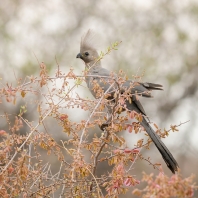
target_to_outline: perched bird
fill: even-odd
[[[88,88],[94,97],[97,98],[101,97],[101,93],[108,95],[107,99],[114,101],[115,93],[118,89],[112,78],[116,78],[116,75],[101,66],[101,62],[99,58],[99,55],[94,45],[94,34],[92,30],[88,30],[88,32],[82,37],[80,47],[80,53],[77,54],[76,58],[80,58],[84,61],[87,74],[85,78]],[[142,121],[139,122],[144,128],[155,145],[161,154],[169,169],[174,173],[178,170],[178,164],[168,149],[146,120],[146,114],[144,109],[140,102],[136,96],[136,94],[140,95],[144,97],[151,97],[151,90],[162,90],[162,85],[151,83],[145,83],[135,82],[131,80],[128,80],[122,84],[119,90],[122,94],[128,92],[129,98],[126,97],[124,106],[125,110],[134,111],[143,116]],[[110,109],[110,107],[107,108]]]

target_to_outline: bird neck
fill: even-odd
[[[101,62],[99,61],[92,61],[90,62],[85,64],[86,69],[90,70],[96,68],[100,68],[101,66]]]

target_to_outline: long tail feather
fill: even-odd
[[[151,83],[146,83],[148,82],[144,83],[143,82],[143,86],[147,88],[149,90],[163,90],[163,86],[159,84]]]
[[[154,143],[157,148],[161,154],[168,167],[172,172],[173,173],[175,173],[178,169],[178,164],[168,149],[165,145],[161,140],[158,135],[157,135],[149,124],[144,117],[143,120],[141,123],[141,124],[145,129],[151,139]]]

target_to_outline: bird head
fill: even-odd
[[[81,59],[87,64],[92,64],[92,63],[94,64],[97,60],[99,56],[96,49],[94,44],[95,40],[94,38],[95,36],[94,32],[92,30],[88,30],[88,32],[82,37],[81,42],[80,49],[80,53],[77,54],[76,58],[80,58]]]

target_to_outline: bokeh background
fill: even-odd
[[[171,0],[173,1],[163,0],[159,1],[155,0],[127,0],[107,1],[85,0],[81,1],[67,0],[50,0],[46,1],[30,0],[7,0],[5,1],[0,1],[0,68],[1,86],[5,86],[6,82],[14,84],[17,78],[24,78],[32,75],[37,76],[39,72],[39,66],[37,60],[45,63],[50,75],[53,76],[57,67],[56,58],[62,71],[67,72],[72,67],[75,73],[80,75],[84,68],[83,63],[76,58],[76,55],[79,51],[79,47],[81,36],[90,28],[97,32],[99,36],[100,50],[104,50],[112,43],[116,41],[123,41],[117,51],[113,51],[110,55],[106,56],[102,62],[103,66],[111,70],[118,71],[121,69],[127,72],[128,76],[144,74],[142,79],[145,81],[163,84],[164,88],[164,92],[155,92],[153,99],[143,99],[142,102],[151,120],[158,124],[159,127],[169,129],[171,125],[178,124],[190,120],[189,122],[179,127],[179,132],[172,133],[164,141],[171,151],[179,163],[183,176],[186,177],[193,173],[198,176],[198,74],[198,0]],[[150,151],[141,151],[157,162],[161,162],[166,173],[171,175],[157,150],[152,146]],[[142,170],[147,170],[153,172],[153,169],[145,162],[141,161],[135,168],[134,175],[140,178]],[[55,128],[53,123],[49,122],[47,127],[52,129],[51,134],[57,139],[65,138],[66,134],[60,132],[60,135]],[[19,106],[0,106],[0,115],[5,111],[12,113],[19,110]],[[127,144],[133,148],[133,134],[124,133],[123,135],[127,138]],[[85,88],[79,91],[82,96],[92,98],[89,92]],[[36,106],[33,106],[31,110],[25,115],[33,120],[34,116],[33,112]],[[81,119],[82,114],[75,115],[71,113],[71,119]],[[0,121],[1,128],[6,127],[6,122]]]

